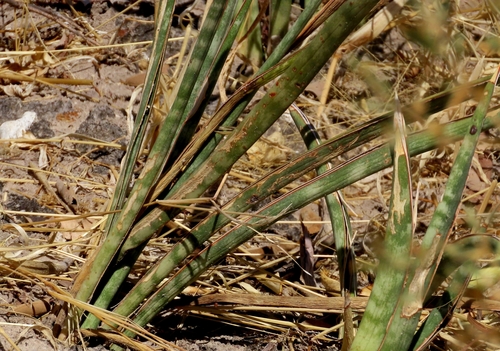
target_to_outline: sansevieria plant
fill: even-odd
[[[111,338],[118,345],[134,345],[131,338],[138,334],[146,335],[141,329],[163,310],[190,284],[235,249],[282,218],[317,200],[324,198],[334,231],[342,295],[345,301],[343,350],[401,350],[425,348],[446,324],[469,282],[476,258],[474,248],[486,242],[493,254],[498,244],[493,237],[471,236],[452,244],[448,243],[478,139],[482,131],[498,124],[499,116],[486,117],[498,74],[452,89],[446,89],[419,102],[429,107],[425,115],[418,115],[416,105],[400,107],[397,95],[388,100],[392,111],[348,128],[328,140],[321,140],[306,113],[293,104],[350,34],[379,10],[377,0],[310,0],[288,30],[283,30],[283,17],[272,11],[291,11],[284,1],[245,1],[216,0],[207,2],[206,16],[175,89],[167,91],[162,84],[161,70],[175,6],[175,0],[163,0],[158,3],[156,29],[150,62],[132,137],[129,144],[104,229],[103,240],[82,267],[71,291],[78,303],[67,310],[66,322],[61,321],[61,339],[77,326],[90,335],[110,335],[110,330],[120,331],[124,336]],[[348,302],[356,300],[356,262],[349,214],[340,190],[385,168],[392,168],[392,190],[385,237],[372,292],[358,326]],[[245,188],[229,201],[221,204],[206,195],[265,132],[286,112],[290,113],[308,149]],[[463,140],[455,159],[446,187],[418,249],[414,248],[415,213],[411,158],[442,145],[443,139],[450,143]],[[260,56],[266,58],[256,72],[206,119],[206,109],[218,81],[224,77],[227,62],[231,62],[242,45],[252,44],[268,5],[280,41]],[[171,249],[145,272],[125,296],[117,297],[138,258],[151,239],[162,235],[169,224],[186,209],[194,211],[202,204],[208,210]],[[405,125],[470,98],[471,87],[484,91],[473,116],[442,125],[439,134],[426,130],[410,133]],[[313,170],[317,175],[277,197],[277,193]],[[364,151],[334,166],[328,162],[364,145]],[[153,115],[162,119],[157,133],[147,133]],[[148,153],[139,176],[134,179],[134,169],[143,153]],[[388,129],[392,138],[373,147],[372,140],[385,136]],[[440,299],[433,310],[426,309],[431,297]],[[471,254],[466,258],[456,254],[458,249]],[[116,316],[128,317],[132,324]],[[259,99],[252,100],[260,88]],[[440,284],[447,280],[446,289]]]

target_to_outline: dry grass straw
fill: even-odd
[[[19,275],[28,280],[32,283],[40,285],[46,290],[48,294],[57,300],[66,302],[73,306],[82,310],[86,310],[94,314],[105,323],[111,325],[117,325],[134,331],[143,338],[154,343],[167,350],[180,350],[176,345],[169,343],[137,326],[125,318],[74,299],[65,291],[55,284],[38,275],[26,270],[22,268],[18,268],[14,271],[7,267],[1,267],[11,271],[11,274]],[[130,346],[135,350],[153,350],[140,342],[135,341],[120,334],[116,334],[111,332],[105,332],[97,330],[93,331],[78,331],[86,335],[105,337],[124,345]]]
[[[330,333],[335,333],[343,324],[326,327],[321,327],[284,320],[292,312],[306,312],[313,314],[343,313],[343,299],[336,308],[313,308],[306,302],[314,298],[324,304],[331,304],[334,298],[326,298],[324,290],[311,289],[299,282],[284,279],[273,273],[271,269],[296,256],[292,249],[285,249],[289,243],[276,244],[267,234],[264,238],[268,246],[275,244],[281,247],[281,257],[264,256],[259,258],[257,263],[249,262],[254,259],[250,254],[247,261],[238,256],[233,259],[241,264],[234,269],[228,269],[223,265],[202,276],[198,284],[204,288],[197,289],[197,294],[222,291],[226,294],[218,301],[219,307],[184,306],[180,308],[196,316],[213,319],[234,325],[244,325],[260,330],[264,329],[285,334],[291,330],[302,332],[315,331],[317,339],[331,340]],[[18,224],[26,232],[59,232],[88,233],[79,238],[63,242],[0,248],[1,256],[21,250],[42,255],[48,250],[61,261],[74,251],[78,253],[92,249],[99,240],[98,226],[108,212],[102,211],[70,215],[66,213],[54,214],[27,212],[23,216],[50,216],[56,218],[35,222]],[[336,130],[343,130],[346,124],[357,124],[359,115],[375,113],[370,110],[363,110],[366,98],[359,103],[341,86],[334,91],[335,100],[328,102],[337,64],[341,59],[341,55],[335,56],[329,68],[319,100],[303,97],[300,105],[307,107],[317,107],[318,125],[330,135]],[[174,349],[175,345],[170,344],[135,326],[123,318],[73,299],[57,284],[58,280],[70,279],[65,270],[54,274],[32,270],[22,264],[15,267],[4,261],[2,267],[15,276],[20,275],[27,281],[41,285],[52,297],[93,313],[106,323],[119,325],[136,332],[142,337],[168,349]],[[42,50],[22,50],[11,52],[0,52],[0,57],[15,61],[21,58],[39,54],[49,54],[57,60],[58,54],[67,53],[75,56],[128,46],[143,47],[151,42],[102,45],[92,38],[99,28],[82,28],[73,20],[42,10],[34,4],[26,6],[15,0],[5,0],[10,5],[24,8],[26,17],[32,11],[46,16],[76,34],[89,44],[55,50],[47,47]],[[389,198],[390,178],[388,174],[381,174],[364,185],[355,186],[346,200],[355,207],[368,199],[376,199],[372,202],[385,207]],[[490,217],[490,225],[485,229],[488,234],[498,234],[493,224],[498,222],[498,207],[488,206],[498,198],[497,181],[488,182],[481,176],[487,187],[465,197],[463,203],[483,195],[483,201],[476,214]],[[58,85],[88,85],[90,81],[73,79],[59,80],[3,70],[0,74],[0,78],[35,84],[41,83],[95,101],[96,99],[76,91],[69,90]],[[312,296],[300,298],[301,307],[286,306],[287,299],[279,297],[281,305],[244,304],[243,300],[252,301],[269,299],[262,293],[267,290],[263,286],[266,279],[278,284],[290,294]],[[366,28],[378,28],[375,32],[391,29],[391,17],[377,16],[350,39],[339,53],[343,55],[357,47],[361,40],[364,44],[375,37],[374,32],[366,33]],[[231,173],[232,182],[254,182],[266,171],[265,167],[242,160]],[[81,138],[73,134],[45,140],[18,139],[19,143],[55,145],[52,143],[79,143],[102,147],[123,149],[123,145],[87,138],[83,140],[68,140],[67,136]],[[172,88],[182,73],[181,68],[186,60],[185,52],[190,35],[170,40],[183,40],[183,48],[177,58],[172,79],[162,85],[164,96],[174,96],[176,87]],[[474,324],[471,319],[455,314],[451,325],[440,333],[440,337],[461,348],[467,346],[452,334],[461,332],[456,326]],[[445,180],[439,168],[433,177],[419,180],[419,197],[426,198],[432,193],[437,193]],[[148,349],[141,343],[125,338],[121,334],[99,331],[81,331],[86,336],[96,336],[137,349]],[[51,171],[37,170],[50,176],[70,180],[72,186],[83,185],[87,187],[109,189],[108,185],[89,179]],[[418,58],[411,58],[407,64],[390,65],[380,62],[376,63],[392,71],[401,84],[418,63]],[[66,221],[79,221],[87,218],[95,220],[95,226],[90,229],[50,228]],[[219,83],[222,102],[226,99],[224,86],[231,79],[230,71],[235,49]],[[456,23],[464,26],[466,30],[477,29],[474,18],[468,19],[465,13],[450,19]],[[481,301],[474,302],[470,308],[499,311],[498,300],[492,300],[486,309]],[[486,325],[496,323],[490,313],[484,313],[473,317]],[[349,116],[346,121],[333,121],[327,118],[339,109]],[[359,235],[367,231],[366,221],[370,221],[360,213],[357,219]],[[161,251],[168,250],[171,244],[159,237],[152,242],[152,246],[160,247]],[[422,172],[437,155],[432,155],[430,159],[421,159],[415,172]],[[450,161],[453,149],[446,148],[440,162],[444,165]],[[0,162],[1,166],[26,170],[35,168],[11,163]],[[480,61],[480,50],[475,43],[469,42],[477,57],[470,57],[471,61]],[[240,305],[221,305],[230,302],[235,293],[241,296]],[[468,105],[464,104],[452,118],[462,117]],[[207,208],[191,207],[187,208],[194,211],[216,211],[215,207]],[[30,183],[32,179],[4,179],[1,181]],[[267,317],[253,315],[249,312],[270,311]],[[499,59],[485,58],[483,63],[487,71],[488,64]],[[181,202],[163,204],[170,207],[184,207]],[[15,344],[0,328],[0,332],[15,349]],[[14,211],[3,211],[4,215],[17,216],[21,214]],[[430,88],[418,83],[414,88],[424,90],[421,94]],[[180,218],[178,223],[188,230],[189,224]],[[155,106],[160,111],[168,111],[169,105]],[[259,246],[263,236],[257,236],[252,242]],[[137,266],[148,266],[148,262],[141,258]],[[374,186],[377,190],[375,194],[363,191]],[[418,220],[425,220],[428,213],[420,213]],[[2,230],[13,229],[13,225],[5,224]],[[44,188],[50,189],[55,183],[49,181]],[[450,113],[446,112],[438,117],[446,119]],[[478,14],[470,11],[475,16],[489,15],[484,12]],[[74,260],[84,260],[78,255],[73,255]],[[133,4],[116,16],[122,16]],[[242,247],[243,256],[250,252]],[[198,297],[209,300],[211,295]],[[355,312],[362,312],[364,307],[359,307]],[[491,343],[484,341],[483,344],[493,347]],[[206,199],[198,200],[202,203],[210,202]],[[287,144],[278,146],[287,150]],[[281,223],[293,224],[292,220]],[[311,221],[316,224],[325,221]],[[407,91],[408,96],[414,91]]]
[[[24,178],[2,177],[3,184],[28,186],[40,183],[44,191],[56,200],[55,204],[44,202],[44,198],[22,191],[21,194],[55,210],[54,214],[3,210],[2,215],[9,218],[28,218],[28,223],[6,223],[1,228],[12,233],[11,237],[20,236],[22,245],[9,245],[10,239],[5,240],[0,250],[1,269],[6,273],[1,280],[16,284],[21,292],[25,284],[38,284],[54,299],[68,302],[72,305],[88,310],[110,323],[135,331],[145,339],[168,350],[173,350],[178,348],[131,324],[104,311],[98,311],[90,305],[83,305],[69,296],[60,283],[72,280],[87,252],[93,249],[100,240],[99,228],[108,212],[104,211],[86,211],[82,213],[65,200],[56,188],[60,179],[74,189],[79,188],[98,193],[100,197],[108,198],[112,192],[113,183],[104,184],[102,180],[95,180],[87,174],[83,176],[76,175],[66,170],[55,172],[51,163],[48,168],[41,169],[35,164],[20,164],[15,157],[3,158],[0,166],[3,170],[10,169],[13,174],[22,174]],[[91,56],[83,56],[84,53],[104,52],[109,49],[135,46],[144,47],[152,42],[99,45],[91,36],[98,33],[86,22],[83,29],[71,19],[62,14],[34,5],[27,5],[15,0],[4,1],[3,7],[10,5],[21,9],[22,16],[26,18],[23,26],[14,26],[17,38],[27,38],[33,30],[36,34],[33,39],[40,42],[35,43],[19,40],[16,51],[0,52],[0,65],[16,62],[24,62],[21,71],[13,71],[0,66],[0,79],[9,80],[24,88],[12,90],[16,92],[30,94],[32,85],[40,84],[78,96],[90,101],[97,102],[101,100],[80,92],[71,90],[61,85],[93,85],[93,81],[86,79],[58,79],[42,76],[48,72],[37,68],[40,63],[48,64],[53,68],[81,60],[95,59]],[[78,144],[90,145],[94,147],[88,153],[101,148],[124,149],[124,146],[114,142],[107,142],[87,136],[75,134],[68,134],[49,139],[22,139],[14,141],[2,141],[2,153],[8,155],[19,148],[26,150],[25,154],[45,146],[50,158],[61,155],[67,158],[73,158],[71,145]],[[78,39],[62,49],[47,46],[41,39],[32,15],[33,13],[41,15],[76,34],[91,46],[78,44]],[[94,331],[92,335],[106,338],[138,350],[151,350],[142,343],[128,339],[116,333]],[[35,315],[46,312],[46,301],[33,301],[33,304],[20,305],[12,310],[16,313],[27,313]],[[28,232],[43,233],[53,233],[48,241],[32,238]],[[1,328],[0,332],[14,349],[18,350],[15,342]],[[77,163],[87,163],[90,167],[94,163],[82,155]],[[42,221],[31,221],[32,216],[52,217]],[[67,238],[54,240],[56,234]],[[25,50],[34,47],[43,48],[34,50]],[[43,58],[42,62],[36,60],[37,56]],[[80,34],[88,30],[90,35]],[[21,23],[23,19],[13,18]]]

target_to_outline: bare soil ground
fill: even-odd
[[[67,291],[86,256],[81,253],[99,241],[95,230],[101,223],[119,173],[120,162],[130,135],[138,100],[136,96],[148,63],[149,42],[154,34],[153,5],[147,1],[125,11],[129,1],[74,1],[74,11],[64,2],[39,0],[26,7],[16,0],[0,2],[0,116],[0,123],[20,119],[26,111],[36,111],[37,119],[19,139],[0,143],[0,204],[2,208],[0,303],[0,349],[39,350],[81,350],[85,346],[64,344],[52,337],[53,315],[49,312],[56,300],[37,284],[37,279],[44,279]],[[316,273],[321,286],[332,284],[328,292],[335,295],[338,273],[332,249],[331,230],[322,203],[317,203],[275,225],[265,236],[258,236],[208,274],[173,307],[149,326],[151,331],[185,350],[337,350],[336,329],[329,338],[314,339],[315,334],[338,324],[339,315],[333,313],[281,311],[235,311],[220,318],[214,310],[187,312],[191,296],[223,291],[230,286],[225,284],[250,271],[249,261],[261,263],[268,258],[285,257],[271,269],[289,281],[300,284],[300,272],[295,261],[301,229],[298,219],[319,223],[308,228],[314,234],[317,252]],[[421,63],[425,56],[416,45],[410,44],[400,31],[393,29],[355,53],[358,60],[378,65],[377,78],[386,84],[400,84],[402,102],[410,102],[440,89],[455,72],[432,71]],[[378,243],[382,240],[390,190],[390,170],[382,172],[345,189],[344,194],[352,215],[356,252],[363,267],[359,277],[360,295],[369,295]],[[366,119],[382,104],[383,98],[372,93],[371,87],[346,58],[338,68],[326,110],[329,120],[318,118],[317,122],[326,138]],[[240,162],[230,175],[220,199],[222,203],[236,192],[274,167],[289,160],[304,147],[292,121],[285,115]],[[500,190],[490,186],[500,175],[500,147],[493,131],[484,136],[467,184],[466,204],[477,211],[486,200],[484,211],[492,210],[488,234],[497,235],[500,221],[496,204],[500,203]],[[413,162],[421,184],[417,238],[423,234],[443,188],[456,149],[451,145],[427,154]],[[297,103],[314,115],[325,80],[326,67]],[[254,290],[275,293],[277,288],[260,279],[250,278],[238,280],[231,288],[250,294]],[[172,67],[184,36],[184,26],[174,22],[172,42],[167,56]],[[138,272],[143,271],[164,248],[159,241],[140,260]],[[471,113],[467,104],[460,108],[435,117],[441,123]],[[260,318],[274,319],[267,328],[251,325],[252,312]],[[195,28],[203,11],[203,2],[189,11]],[[104,340],[86,340],[88,350],[101,350],[107,345]],[[464,60],[462,75],[471,75],[478,60]],[[486,74],[498,59],[497,53],[490,53],[481,73]],[[297,287],[279,286],[282,296],[298,296]],[[465,212],[461,214],[455,237],[467,231]],[[500,296],[497,288],[492,287],[487,297],[498,300]],[[396,55],[407,60],[398,67],[392,64]],[[34,312],[31,307],[34,301],[45,301]],[[178,12],[185,10],[190,2],[181,1]],[[319,277],[323,267],[333,274]],[[444,336],[435,343],[445,345]],[[252,259],[245,257],[250,252],[257,256]],[[447,62],[436,63],[447,69]],[[92,49],[97,44],[109,47]]]

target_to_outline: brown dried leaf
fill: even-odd
[[[485,186],[484,184],[477,173],[472,167],[469,171],[469,173],[466,185],[469,189],[475,192],[482,190]]]
[[[264,273],[260,274],[255,274],[254,277],[262,284],[268,288],[272,291],[277,295],[282,295],[283,291],[283,285],[280,281],[276,279],[270,278]]]
[[[38,300],[32,302],[26,303],[19,305],[13,307],[13,312],[23,314],[34,316],[40,316],[48,312],[51,308],[49,299],[44,299]]]
[[[56,187],[58,194],[67,205],[71,207],[76,203],[75,194],[73,190],[67,187],[67,185],[59,179],[57,179],[56,183]]]
[[[78,220],[72,220],[62,221],[60,225],[60,229],[68,229],[63,232],[63,237],[67,240],[77,240],[81,237],[84,232],[78,230],[84,229],[85,230],[89,230],[92,226],[96,220],[82,219]]]
[[[467,318],[467,320],[470,324],[472,326],[479,332],[482,334],[486,334],[482,336],[484,336],[488,335],[493,336],[498,336],[500,331],[498,328],[495,328],[487,325],[476,320],[473,315],[471,311],[469,311]]]
[[[317,286],[316,281],[314,275],[314,265],[316,260],[314,256],[314,249],[311,237],[306,227],[302,223],[303,234],[301,235],[300,246],[300,263],[302,268],[301,277],[301,281],[305,284],[309,286]]]
[[[329,276],[328,272],[325,268],[320,271],[320,275],[321,281],[323,285],[328,293],[332,293],[339,294],[341,291],[341,285],[339,280],[333,279]]]
[[[34,85],[32,84],[21,84],[23,85],[15,84],[11,84],[6,86],[2,86],[2,88],[5,94],[12,97],[16,97],[25,98],[31,95]]]
[[[320,232],[323,226],[321,222],[322,220],[318,213],[318,206],[312,204],[305,207],[300,210],[300,217],[301,221],[306,222],[311,222],[316,221],[320,223],[302,223],[306,228],[309,234],[314,236]]]

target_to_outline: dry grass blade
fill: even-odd
[[[0,71],[0,78],[5,79],[16,81],[21,81],[38,82],[46,84],[52,86],[57,86],[58,84],[73,85],[92,85],[94,81],[86,79],[78,79],[56,78],[35,78],[27,76],[14,72],[4,71]],[[77,94],[76,92],[72,92],[70,89],[66,91],[71,92]],[[86,96],[85,94],[81,96]]]
[[[49,9],[43,8],[33,4],[25,4],[24,2],[20,2],[16,0],[4,0],[4,2],[14,7],[22,9],[26,7],[29,10],[47,17],[53,20],[63,27],[67,29],[77,35],[89,44],[93,46],[99,45],[96,41],[92,39],[87,37],[87,35],[81,32],[80,28],[77,27],[71,19],[57,12],[53,11]]]
[[[12,349],[17,351],[21,351],[14,341],[13,341],[1,326],[0,327],[0,335],[2,335],[8,342],[12,347]]]
[[[346,0],[328,0],[320,9],[310,21],[302,30],[297,37],[296,42],[295,40],[294,46],[298,46],[301,42],[317,29],[320,25],[338,9]]]
[[[354,317],[353,310],[351,306],[351,299],[347,293],[345,295],[343,320],[344,322],[344,329],[342,345],[342,351],[350,350],[354,339],[355,334],[354,321]]]
[[[380,11],[358,30],[350,36],[336,52],[329,67],[323,90],[322,91],[320,99],[320,104],[317,111],[317,115],[319,118],[323,114],[336,69],[340,59],[346,54],[378,37],[383,31],[388,29],[389,24],[393,21],[396,15],[400,13],[407,0],[397,0],[391,2],[383,7]]]
[[[42,278],[39,278],[45,286],[49,289],[48,292],[51,296],[57,299],[68,303],[73,306],[82,310],[86,310],[102,319],[103,322],[109,325],[117,325],[123,328],[132,329],[139,335],[144,338],[168,349],[172,348],[175,349],[179,349],[173,344],[166,342],[162,339],[148,332],[144,329],[136,325],[132,322],[121,316],[116,315],[110,312],[76,300],[56,285]],[[110,333],[110,337],[118,339],[123,343],[130,345],[134,345],[134,347],[143,348],[148,350],[150,349],[121,334],[116,334],[112,337]],[[106,335],[106,332],[96,331],[96,335]],[[25,274],[30,274],[22,269],[19,271]],[[76,318],[77,316],[72,317]]]
[[[273,296],[244,294],[212,294],[198,297],[191,303],[197,305],[220,304],[224,303],[247,306],[265,306],[269,308],[277,307],[288,308],[292,310],[296,308],[316,310],[325,310],[339,313],[343,312],[345,305],[345,301],[343,297],[319,297]],[[360,312],[364,311],[368,298],[366,297],[353,297],[351,300],[351,307],[353,311]]]
[[[60,90],[83,97],[91,101],[95,102],[99,102],[100,100],[96,98],[90,96],[67,88],[61,87],[60,84],[66,84],[71,83],[77,85],[92,85],[92,83],[87,80],[80,80],[58,79],[48,79],[27,76],[19,73],[13,72],[4,71],[0,73],[0,78],[12,80],[17,81],[27,81],[35,83],[38,82],[48,86],[53,87]]]

